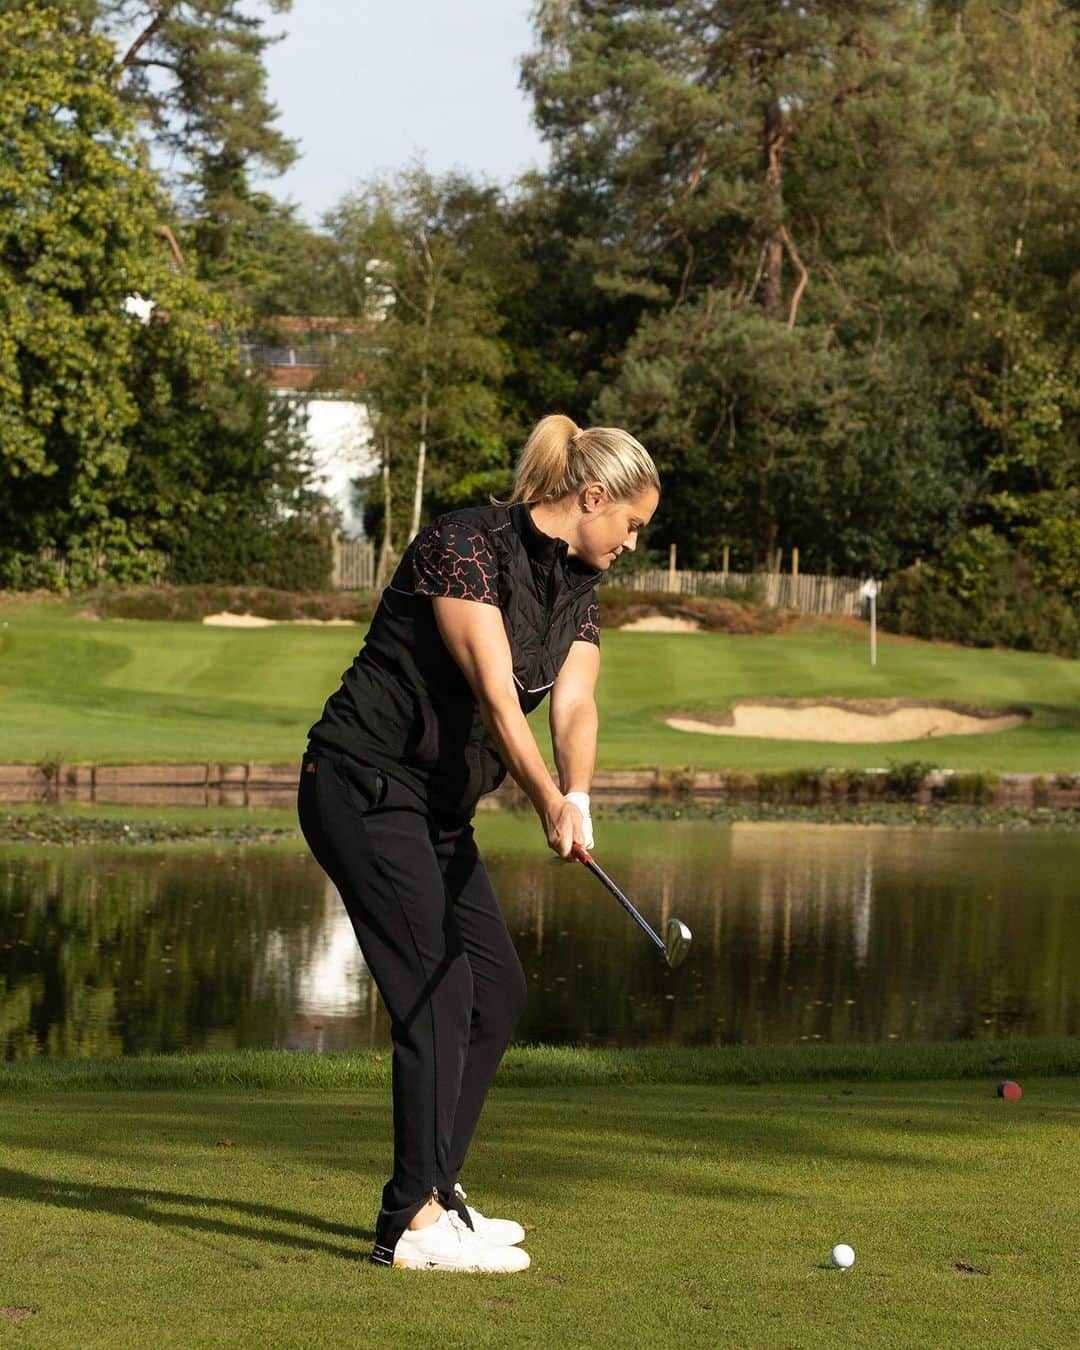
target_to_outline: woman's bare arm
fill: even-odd
[[[598,724],[595,690],[600,668],[600,649],[596,644],[580,640],[573,643],[556,679],[551,695],[549,720],[556,763],[563,792],[590,792],[597,754]]]
[[[511,775],[527,794],[543,823],[550,847],[566,858],[574,841],[582,842],[580,812],[556,789],[519,702],[513,674],[511,653],[499,609],[492,605],[458,598],[434,597],[432,602],[439,633],[473,691],[487,729]]]

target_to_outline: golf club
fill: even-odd
[[[666,927],[665,940],[661,938],[630,901],[609,878],[583,846],[574,843],[571,855],[589,868],[635,920],[665,956],[669,968],[674,968],[682,963],[688,952],[693,935],[687,925],[677,918],[670,918]]]

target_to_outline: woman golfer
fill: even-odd
[[[659,499],[658,475],[648,452],[624,430],[579,427],[558,414],[539,421],[521,454],[510,502],[452,511],[423,529],[408,547],[375,613],[366,642],[310,732],[299,781],[299,817],[305,840],[341,894],[365,959],[390,1014],[393,1049],[394,1172],[383,1191],[372,1259],[379,1264],[413,1268],[508,1272],[528,1267],[520,1224],[486,1218],[465,1204],[458,1178],[488,1090],[526,999],[525,979],[474,839],[471,821],[479,797],[497,787],[508,771],[532,800],[549,846],[565,859],[576,841],[591,848],[588,795],[595,763],[598,723],[594,694],[599,668],[598,609],[594,585],[653,515]],[[561,790],[556,790],[526,719],[550,689],[552,737]]]

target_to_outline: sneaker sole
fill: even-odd
[[[393,1262],[393,1268],[398,1269],[421,1270],[427,1271],[438,1270],[450,1273],[506,1274],[519,1273],[529,1267],[529,1262],[523,1265],[505,1266],[468,1265],[456,1266],[418,1259],[410,1260],[396,1257]]]

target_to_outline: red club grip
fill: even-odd
[[[583,863],[592,863],[594,860],[586,849],[581,845],[575,842],[572,846],[571,854],[574,858]]]

